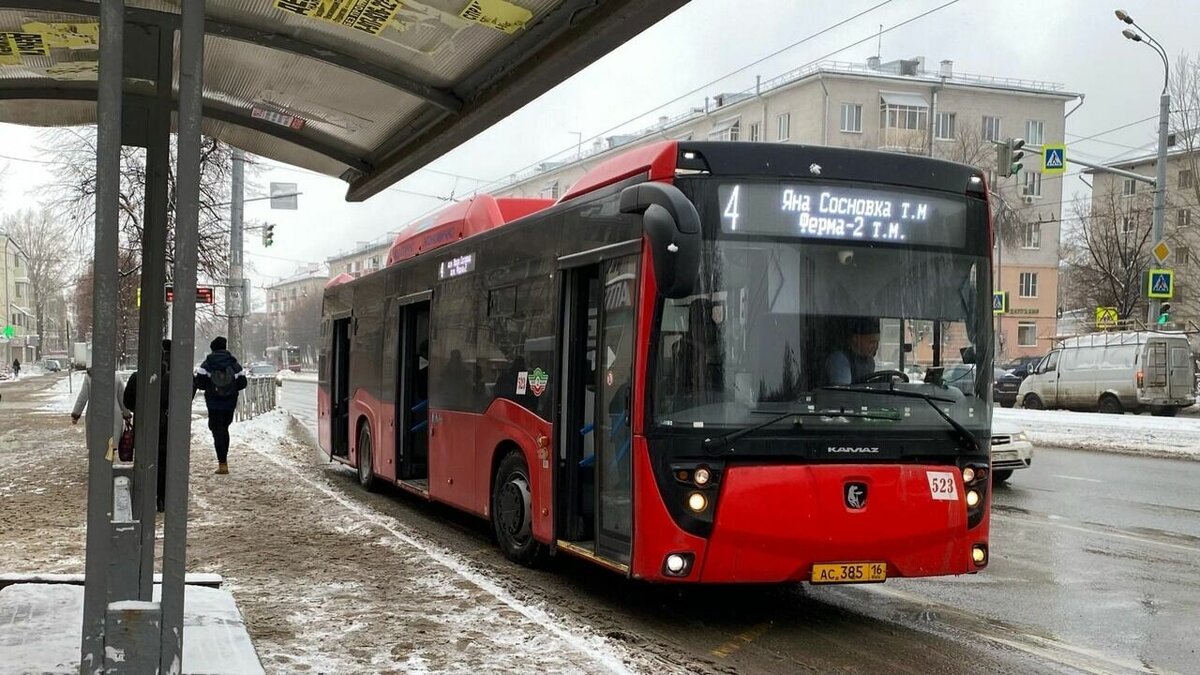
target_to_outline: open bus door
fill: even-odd
[[[557,434],[559,534],[560,543],[580,553],[625,565],[630,561],[632,541],[632,388],[638,255],[603,260],[565,270],[562,295],[560,343],[564,377],[563,386],[558,388],[562,414]]]
[[[428,380],[431,292],[423,292],[400,300],[398,354],[396,362],[398,370],[396,399],[396,456],[399,479],[415,484],[423,490],[428,490],[428,465],[429,443],[428,416]]]
[[[350,402],[349,381],[351,317],[347,317],[333,320],[332,339],[332,370],[330,382],[331,392],[331,454],[343,457],[349,456],[349,412]]]

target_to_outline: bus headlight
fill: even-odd
[[[710,471],[707,467],[701,466],[693,473],[693,481],[697,487],[703,487],[709,484],[712,476]]]
[[[705,511],[708,505],[708,500],[702,493],[694,492],[689,495],[687,503],[689,508],[694,512],[699,513]]]
[[[985,545],[975,544],[972,549],[972,561],[978,566],[984,566],[987,562],[987,551]]]
[[[973,508],[979,504],[981,499],[980,494],[975,490],[969,490],[966,494],[966,502],[968,506]]]
[[[963,477],[963,482],[966,484],[972,483],[975,479],[975,468],[968,466],[963,469],[962,475]]]

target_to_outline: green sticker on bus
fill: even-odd
[[[548,380],[548,374],[539,367],[530,372],[528,382],[531,393],[536,397],[540,397],[544,393]]]

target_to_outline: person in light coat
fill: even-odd
[[[119,376],[114,376],[114,411],[112,441],[114,449],[119,442],[124,429],[124,421],[132,419],[132,412],[125,407],[122,400],[123,386]],[[72,424],[77,424],[79,420],[84,414],[88,406],[91,391],[91,371],[88,369],[71,414]]]

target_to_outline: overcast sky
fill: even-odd
[[[704,96],[751,87],[757,74],[766,79],[819,59],[863,62],[877,50],[876,33],[945,4],[948,0],[894,0],[858,19],[711,85],[706,84],[876,5],[883,0],[844,0],[835,3],[806,0],[692,0],[688,5],[499,124],[428,167],[460,177],[424,170],[364,204],[345,203],[345,183],[298,169],[263,169],[257,179],[264,189],[268,181],[297,182],[302,192],[299,212],[270,211],[265,202],[246,204],[246,218],[275,221],[275,245],[264,251],[256,235],[247,236],[246,259],[256,285],[290,275],[303,261],[322,262],[329,254],[367,240],[379,240],[417,216],[446,202],[403,191],[446,197],[469,194],[483,182],[501,178],[565,150],[573,151],[580,131],[586,148],[593,137],[640,128],[661,115],[674,115],[703,102]],[[1120,5],[1102,0],[962,0],[882,35],[882,60],[924,56],[929,67],[950,58],[957,72],[1059,82],[1087,96],[1084,105],[1067,120],[1067,143],[1157,114],[1162,74],[1161,61],[1149,48],[1125,40],[1112,10],[1122,6],[1172,53],[1200,50],[1200,3],[1196,0],[1120,0]],[[0,209],[7,211],[37,204],[39,184],[49,182],[46,165],[19,159],[46,159],[38,150],[44,143],[39,130],[0,124],[0,166],[4,170]],[[1070,153],[1090,160],[1104,160],[1153,143],[1157,126],[1151,120],[1071,146]],[[1067,193],[1084,187],[1076,177],[1067,177]]]

